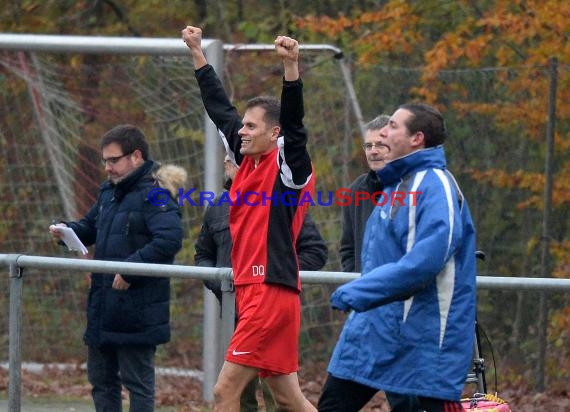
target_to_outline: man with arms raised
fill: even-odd
[[[182,31],[182,37],[190,49],[203,101],[209,116],[217,127],[229,157],[240,167],[230,190],[230,231],[233,243],[232,256],[238,323],[229,345],[225,361],[214,390],[215,411],[230,412],[239,411],[241,393],[247,384],[258,375],[266,380],[281,411],[315,411],[300,389],[297,375],[298,365],[298,339],[300,327],[300,279],[295,245],[309,202],[294,202],[315,189],[311,161],[306,148],[307,134],[303,124],[304,111],[302,89],[298,66],[299,46],[297,40],[279,35],[275,41],[276,53],[283,61],[284,73],[281,103],[275,98],[262,96],[249,100],[243,120],[229,100],[212,66],[208,64],[201,48],[201,29],[189,26]],[[241,198],[244,194],[254,192],[261,195],[256,198]]]

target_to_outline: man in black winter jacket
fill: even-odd
[[[96,203],[80,221],[60,223],[72,228],[86,247],[95,244],[94,259],[130,262],[171,264],[182,245],[183,232],[180,212],[173,192],[165,205],[156,206],[148,202],[149,192],[158,186],[173,188],[182,187],[186,176],[185,171],[175,166],[161,166],[148,158],[148,145],[142,132],[136,126],[120,125],[108,131],[101,140],[102,161],[109,178],[101,185]],[[125,386],[130,393],[130,412],[154,411],[155,380],[154,361],[156,346],[170,340],[169,306],[170,296],[170,283],[168,278],[116,274],[92,273],[87,308],[87,326],[83,339],[88,347],[87,369],[96,411],[122,411],[121,386]],[[56,226],[49,229],[55,238],[61,237]]]
[[[232,242],[229,227],[229,202],[219,202],[219,194],[205,212],[200,233],[195,246],[195,262],[196,266],[215,267],[226,267],[231,268],[231,252]],[[304,220],[296,245],[300,270],[320,270],[325,264],[328,257],[328,249],[317,227],[308,213]],[[258,380],[254,378],[243,391],[241,398],[241,412],[247,412],[258,411],[256,395]],[[224,160],[224,165],[226,181],[224,185],[225,190],[229,190],[233,179],[239,168],[227,155]],[[213,292],[221,304],[222,294],[220,281],[205,281],[205,286]],[[269,392],[265,387],[263,391],[266,410],[276,410]]]

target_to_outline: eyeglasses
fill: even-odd
[[[388,146],[382,143],[374,143],[366,142],[368,143],[364,143],[361,145],[362,147],[365,151],[369,151],[373,149],[374,148],[376,148],[381,151],[387,151],[389,150]]]
[[[108,164],[112,165],[116,165],[121,159],[133,153],[134,152],[130,152],[119,156],[112,157],[106,158],[108,159],[102,158],[101,161],[102,165],[105,166]]]

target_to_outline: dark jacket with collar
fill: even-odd
[[[354,180],[349,187],[351,202],[350,204],[342,208],[342,231],[339,250],[343,272],[361,272],[361,256],[362,244],[366,223],[375,205],[369,200],[360,200],[357,207],[355,201],[356,192],[363,191],[370,194],[383,190],[383,186],[375,172],[371,170],[369,172],[361,175]]]
[[[129,262],[171,264],[182,245],[183,232],[180,212],[177,204],[171,197],[166,205],[158,207],[148,203],[148,192],[157,186],[155,174],[159,165],[149,160],[116,185],[108,181],[102,184],[96,202],[84,218],[76,222],[65,222],[71,227],[86,246],[95,245],[94,259]],[[136,344],[141,345],[156,345],[170,341],[169,307],[170,293],[169,278],[125,275],[124,280],[131,284],[127,290],[111,289],[115,274],[92,273],[87,308],[87,325],[84,337],[85,344],[94,346]]]

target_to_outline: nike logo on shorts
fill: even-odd
[[[243,355],[251,353],[250,351],[243,352],[241,351],[237,351],[235,348],[232,352],[232,355],[235,356]]]

